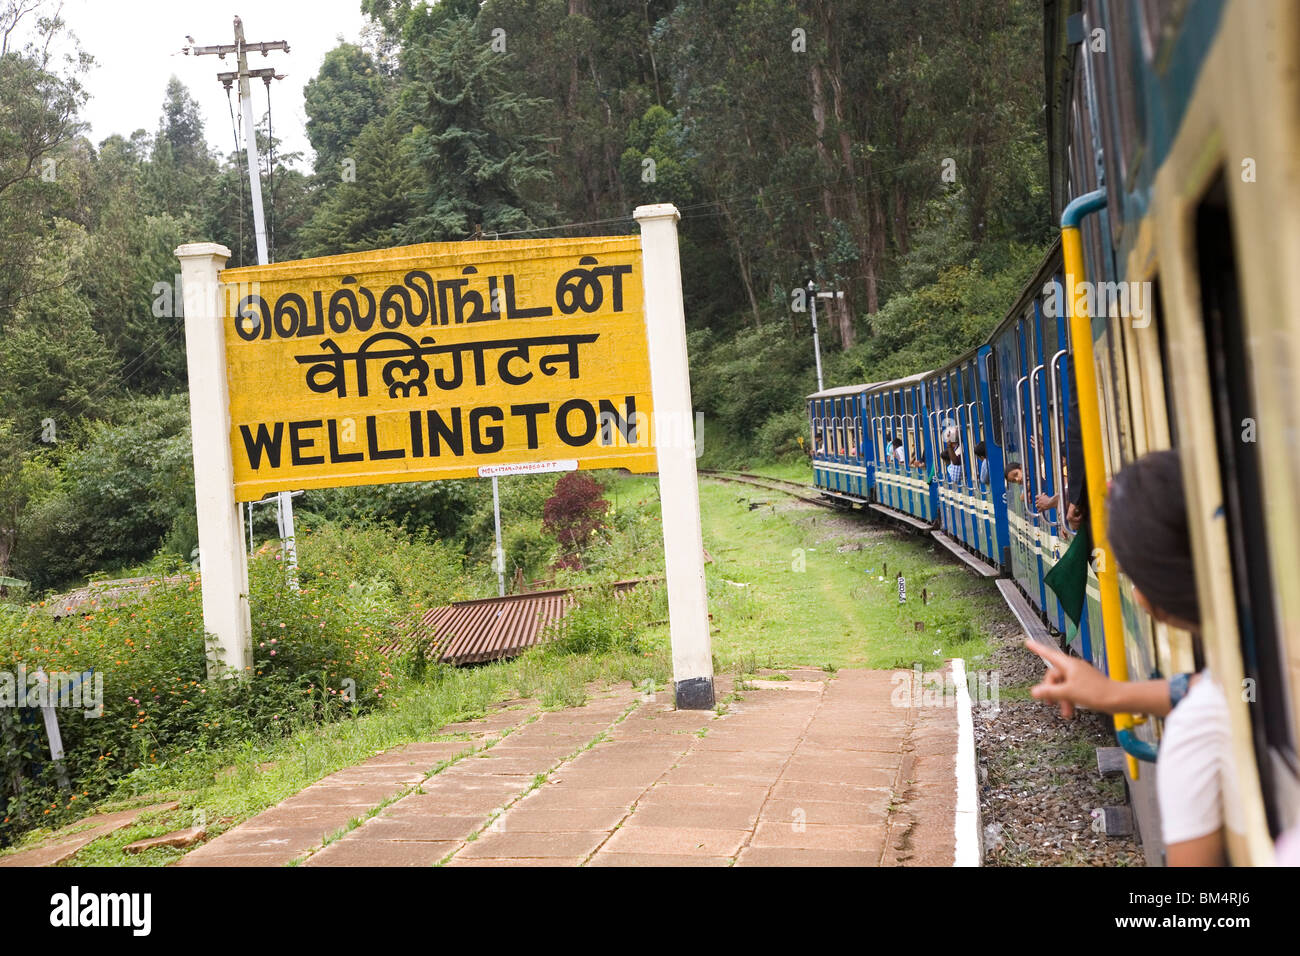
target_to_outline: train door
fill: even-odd
[[[854,490],[853,494],[860,498],[865,496],[866,436],[863,426],[863,415],[860,394],[854,394],[847,399],[850,410],[850,419],[854,440],[854,454],[853,459],[855,471],[852,477],[851,486]]]
[[[1036,361],[1032,371],[1036,449],[1035,462],[1038,478],[1037,495],[1050,499],[1056,494],[1061,466],[1061,449],[1052,426],[1052,416],[1049,366],[1054,355],[1060,350],[1059,341],[1064,325],[1055,314],[1056,309],[1045,309],[1040,297],[1037,310]],[[1062,552],[1056,519],[1059,509],[1039,510],[1035,501],[1044,575],[1054,567]],[[1044,583],[1042,606],[1049,624],[1061,633],[1066,633],[1066,619],[1055,592]]]
[[[1007,546],[1005,504],[1002,497],[1005,487],[1003,470],[1001,400],[996,352],[990,345],[979,348],[977,369],[979,398],[985,446],[984,483],[982,491],[985,519],[988,525],[987,538],[989,548],[986,554],[992,564],[1001,567],[1005,564],[1004,550]]]
[[[973,450],[978,442],[978,424],[974,416],[974,409],[977,403],[973,400],[974,393],[971,360],[962,363],[957,370],[961,396],[961,403],[958,410],[958,419],[961,430],[962,504],[968,531],[965,541],[969,548],[978,552],[981,548],[981,527],[976,505],[976,479],[979,472]]]
[[[919,450],[921,441],[924,400],[924,383],[918,382],[908,386],[907,450],[906,473],[912,500],[912,512],[915,516],[927,521],[931,520],[931,513],[928,490],[920,467],[914,463],[920,460]]]
[[[961,370],[964,427],[963,452],[963,463],[965,486],[964,502],[971,531],[971,535],[967,542],[969,547],[979,553],[984,554],[984,525],[981,505],[979,481],[979,461],[975,454],[975,449],[981,440],[978,395],[975,378],[973,357],[962,364]]]
[[[923,489],[927,505],[927,522],[942,522],[943,506],[939,481],[937,456],[940,446],[938,442],[937,422],[942,404],[936,377],[922,383],[919,392],[922,397],[922,414],[920,422],[922,433],[918,472],[919,486]]]
[[[1016,441],[1016,451],[1012,463],[1019,466],[1022,481],[1008,484],[1008,517],[1012,540],[1013,563],[1017,584],[1035,605],[1039,605],[1039,562],[1035,547],[1034,520],[1029,498],[1032,481],[1033,455],[1028,443],[1029,392],[1028,387],[1028,352],[1026,340],[1027,325],[1032,330],[1032,308],[1015,323],[1012,367],[1014,378],[1014,398]]]
[[[898,475],[898,510],[911,514],[911,486],[907,481],[907,448],[902,449],[902,463],[894,457],[894,462]],[[893,428],[898,441],[906,442],[907,420],[907,389],[898,388],[893,391],[894,405]]]

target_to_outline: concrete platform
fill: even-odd
[[[832,679],[818,671],[789,671],[790,680],[763,680],[745,685],[722,713],[674,710],[663,694],[650,700],[635,688],[608,689],[582,708],[545,713],[529,708],[483,723],[451,764],[413,784],[411,770],[446,758],[441,751],[404,762],[389,754],[333,775],[184,857],[187,865],[426,866],[838,866],[953,865],[956,854],[958,719],[953,701],[921,707],[919,695],[900,694],[898,672],[842,670]],[[719,700],[731,691],[730,681],[719,679]]]

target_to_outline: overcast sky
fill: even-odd
[[[225,91],[215,74],[236,69],[234,57],[181,55],[188,33],[201,45],[232,44],[234,15],[241,15],[249,42],[287,40],[290,53],[250,54],[249,68],[273,67],[287,77],[273,84],[271,102],[274,131],[286,151],[303,150],[305,162],[298,168],[309,169],[311,154],[305,131],[303,87],[317,73],[326,52],[343,39],[357,43],[366,20],[360,11],[360,0],[218,0],[209,3],[192,0],[66,0],[62,16],[97,63],[85,82],[91,96],[82,116],[90,125],[89,136],[96,145],[115,132],[127,136],[136,129],[156,130],[167,81],[174,73],[189,89],[202,109],[208,142],[224,155],[233,149],[234,141]],[[267,106],[264,83],[254,80],[252,87],[254,118],[259,122]]]

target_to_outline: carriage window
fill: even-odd
[[[1257,703],[1249,707],[1262,786],[1271,829],[1275,835],[1282,825],[1278,797],[1283,780],[1300,772],[1289,709],[1285,654],[1279,629],[1269,542],[1271,533],[1293,533],[1272,527],[1266,515],[1262,466],[1256,442],[1243,440],[1243,420],[1256,420],[1251,361],[1240,301],[1231,222],[1222,177],[1197,212],[1197,248],[1211,393],[1214,402],[1219,464],[1243,665],[1246,677],[1255,681]]]
[[[1002,403],[999,393],[999,366],[996,350],[991,350],[986,359],[986,372],[989,382],[989,392],[991,399],[991,412],[990,433],[988,437],[998,436],[999,444],[1002,429],[1001,410]]]

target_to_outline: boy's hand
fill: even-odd
[[[1068,506],[1067,515],[1067,522],[1072,530],[1078,530],[1083,521],[1083,514],[1077,505],[1072,503]]]
[[[1113,682],[1090,664],[1042,644],[1027,639],[1024,645],[1050,665],[1042,683],[1031,688],[1031,695],[1036,699],[1059,704],[1061,716],[1066,718],[1073,717],[1075,705],[1111,713],[1110,692]]]

